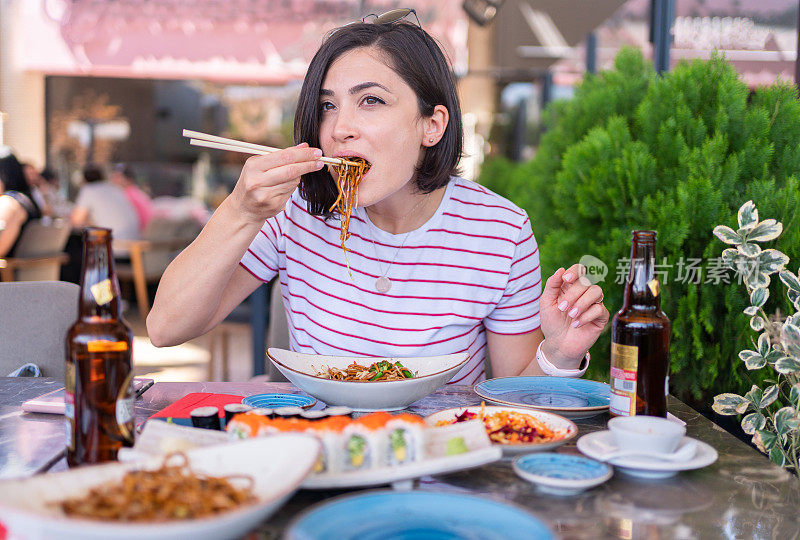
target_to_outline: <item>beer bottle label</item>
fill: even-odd
[[[611,342],[611,387],[610,412],[620,416],[634,416],[636,412],[637,377],[638,363],[638,346],[625,345]]]
[[[91,286],[90,289],[92,295],[99,306],[102,306],[109,303],[114,297],[113,287],[110,279],[106,279]]]
[[[116,352],[123,352],[128,350],[128,343],[124,341],[94,340],[87,343],[87,348],[88,352],[93,353]]]

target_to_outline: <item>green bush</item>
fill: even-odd
[[[719,246],[711,231],[719,222],[737,228],[733,217],[744,202],[752,198],[765,215],[771,215],[786,225],[778,246],[795,262],[800,256],[800,199],[797,176],[800,169],[800,107],[795,86],[780,82],[751,94],[734,69],[721,57],[681,64],[671,72],[659,77],[636,49],[624,49],[618,54],[614,69],[584,78],[572,100],[555,102],[544,112],[544,134],[534,160],[519,164],[496,158],[486,163],[478,181],[528,210],[539,245],[544,276],[576,262],[586,253],[606,262],[610,271],[602,283],[607,306],[612,314],[621,307],[623,287],[619,261],[630,257],[630,231],[637,228],[658,230],[657,263],[666,262],[662,307],[673,322],[670,387],[675,396],[707,409],[715,393],[744,392],[767,376],[769,372],[747,372],[736,357],[739,350],[752,347],[751,338],[740,331],[749,319],[742,311],[749,305],[736,288],[716,280],[709,271],[719,254]],[[602,380],[608,377],[610,337],[606,331],[593,349],[592,377]],[[772,294],[766,311],[789,310],[781,294]],[[700,281],[677,278],[686,276],[691,259],[699,259]]]

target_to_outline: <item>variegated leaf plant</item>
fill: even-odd
[[[800,268],[796,274],[787,269],[789,258],[779,250],[762,248],[758,243],[776,239],[782,233],[783,225],[772,218],[760,222],[757,209],[752,201],[747,201],[738,211],[738,231],[722,225],[715,227],[713,232],[721,241],[734,247],[723,250],[722,257],[724,264],[741,277],[749,295],[750,305],[743,312],[750,317],[750,327],[761,334],[753,342],[753,350],[743,350],[738,355],[749,371],[769,367],[777,374],[764,390],[755,385],[744,396],[728,393],[716,395],[712,409],[721,415],[742,415],[741,424],[745,433],[752,436],[753,443],[775,463],[799,472],[800,446]],[[787,297],[796,312],[782,321],[773,321],[763,310],[769,296],[769,285],[773,274],[777,274],[786,288]]]

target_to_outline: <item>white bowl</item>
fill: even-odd
[[[202,538],[228,539],[240,538],[262,523],[288,499],[310,472],[318,456],[320,444],[316,438],[300,434],[285,434],[190,450],[185,453],[194,472],[215,476],[246,475],[253,477],[257,502],[236,510],[198,519],[153,523],[100,521],[69,517],[64,514],[57,503],[65,499],[85,495],[89,489],[108,482],[118,482],[128,470],[142,468],[157,468],[163,463],[163,457],[150,458],[141,462],[117,463],[83,467],[58,473],[44,474],[25,479],[0,481],[0,515],[3,523],[11,533],[10,537],[32,540],[53,538],[84,540],[103,540],[111,538],[118,540],[196,540]]]
[[[637,415],[629,417],[616,417],[609,420],[608,426],[613,438],[620,450],[629,451],[640,451],[644,453],[670,453],[674,451],[686,433],[686,427],[674,421],[661,417]]]
[[[347,406],[358,411],[393,410],[402,409],[433,392],[454,377],[459,370],[468,360],[468,355],[464,353],[441,356],[400,358],[326,356],[300,353],[281,349],[269,348],[267,352],[268,357],[273,363],[294,385],[329,405]],[[314,368],[321,370],[325,367],[334,367],[342,369],[355,362],[365,366],[382,360],[394,362],[399,361],[407,368],[418,375],[414,378],[397,381],[369,382],[339,381],[317,376]]]

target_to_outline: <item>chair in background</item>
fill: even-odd
[[[231,332],[248,325],[252,332],[252,349],[254,372],[256,364],[261,368],[266,364],[266,374],[258,376],[255,380],[282,381],[288,380],[266,359],[266,347],[289,348],[288,324],[283,301],[280,283],[276,277],[270,284],[262,286],[236,308],[214,329],[210,333],[210,360],[208,368],[208,380],[214,380],[218,364],[222,380],[228,380],[230,372],[229,367],[229,344]],[[269,294],[261,291],[261,287],[267,288]],[[257,302],[264,302],[264,306],[256,305]]]
[[[68,261],[68,256],[64,251],[71,229],[70,225],[64,221],[38,220],[33,220],[24,227],[14,252],[14,257],[0,258],[0,280],[5,282],[16,281],[54,281],[58,280],[61,265]]]
[[[66,348],[66,333],[77,317],[80,286],[71,283],[58,281],[0,283],[0,376],[4,376],[23,365],[30,362],[39,366],[44,376],[63,379],[65,372]]]
[[[145,319],[149,312],[148,284],[158,282],[169,263],[186,247],[194,240],[202,227],[193,219],[180,219],[154,218],[148,224],[143,233],[141,240],[114,240],[114,251],[119,255],[128,255],[131,262],[120,262],[116,264],[117,276],[121,282],[129,281],[133,283],[138,308],[141,318]]]

